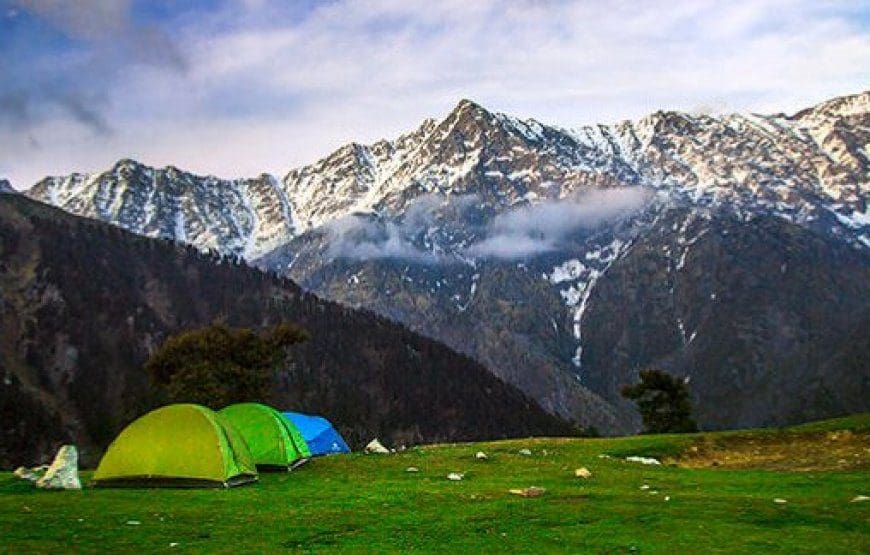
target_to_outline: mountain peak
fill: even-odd
[[[790,119],[796,120],[811,116],[819,115],[827,117],[845,117],[863,114],[870,112],[870,89],[860,93],[836,97],[800,111],[794,114]]]
[[[143,164],[131,158],[122,158],[115,163],[112,168],[115,171],[123,169],[129,169],[134,170],[143,167]]]
[[[12,187],[8,180],[4,179],[0,179],[0,193],[15,193],[16,191]]]
[[[453,114],[460,115],[489,115],[490,113],[488,110],[478,103],[472,100],[463,97],[458,103],[451,113],[452,116]]]

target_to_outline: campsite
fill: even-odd
[[[168,489],[88,488],[78,491],[41,491],[7,473],[0,475],[0,536],[18,552],[76,551],[81,552],[332,552],[336,551],[397,552],[410,550],[540,552],[567,551],[610,552],[856,553],[866,551],[870,510],[866,478],[869,467],[870,414],[790,428],[720,433],[639,436],[609,439],[522,439],[494,442],[413,446],[403,452],[381,455],[358,453],[319,457],[290,472],[260,472],[259,481],[233,488]],[[510,494],[509,489],[534,487],[545,490],[538,498]],[[658,459],[662,465],[648,465],[624,460],[631,455]],[[574,476],[579,466],[592,473],[587,479]],[[452,471],[463,475],[459,482],[446,479]],[[82,479],[87,484],[92,474],[83,471]]]

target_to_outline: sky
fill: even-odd
[[[659,109],[712,113],[743,111],[788,113],[838,95],[870,89],[870,0],[633,1],[575,0],[326,0],[317,2],[301,0],[0,0],[0,175],[22,190],[47,175],[102,171],[126,156],[154,166],[172,165],[198,173],[234,178],[267,172],[282,176],[294,167],[317,160],[347,142],[371,142],[413,130],[425,117],[444,117],[463,98],[470,98],[491,110],[567,127],[637,118]]]

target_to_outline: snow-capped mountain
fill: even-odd
[[[853,365],[869,347],[858,331],[870,321],[870,91],[828,101],[790,116],[745,114],[714,116],[660,111],[636,121],[567,129],[493,113],[465,99],[442,121],[428,120],[410,134],[369,145],[349,144],[314,164],[290,171],[280,183],[269,177],[231,181],[190,175],[171,168],[156,170],[125,160],[104,174],[45,179],[27,194],[76,213],[106,220],[146,235],[167,237],[247,257],[265,268],[284,272],[323,296],[383,313],[477,358],[499,376],[532,394],[548,409],[605,431],[631,430],[637,420],[618,392],[643,366],[659,366],[691,379],[702,426],[717,427],[779,423],[867,408],[870,379],[866,365]],[[747,387],[757,388],[746,402],[732,402]],[[728,402],[731,411],[710,409]],[[777,294],[777,284],[792,295]]]
[[[48,177],[37,183],[27,193],[30,197],[59,207],[73,213],[113,223],[133,232],[147,236],[168,238],[193,244],[203,249],[213,249],[223,253],[254,257],[286,242],[295,233],[291,206],[280,184],[271,176],[264,174],[256,178],[225,180],[210,176],[199,176],[171,167],[160,169],[150,168],[130,159],[123,159],[106,172],[91,175],[78,173],[63,177]]]

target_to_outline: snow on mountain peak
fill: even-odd
[[[392,140],[381,140],[370,145],[350,143],[314,163],[288,171],[281,183],[266,174],[252,179],[229,180],[193,175],[172,166],[157,170],[130,159],[119,160],[110,171],[101,174],[46,178],[34,186],[28,195],[77,213],[114,222],[138,233],[187,240],[202,248],[255,257],[309,229],[354,213],[400,214],[418,196],[435,193],[448,196],[475,194],[495,213],[519,204],[562,198],[586,190],[641,185],[666,191],[703,205],[727,203],[738,211],[759,210],[775,213],[798,223],[828,226],[827,231],[860,238],[869,234],[858,215],[867,213],[870,133],[870,92],[832,99],[791,116],[742,114],[714,116],[660,110],[640,119],[609,125],[593,125],[570,130],[488,111],[478,103],[464,98],[441,120],[427,119],[412,131]]]

